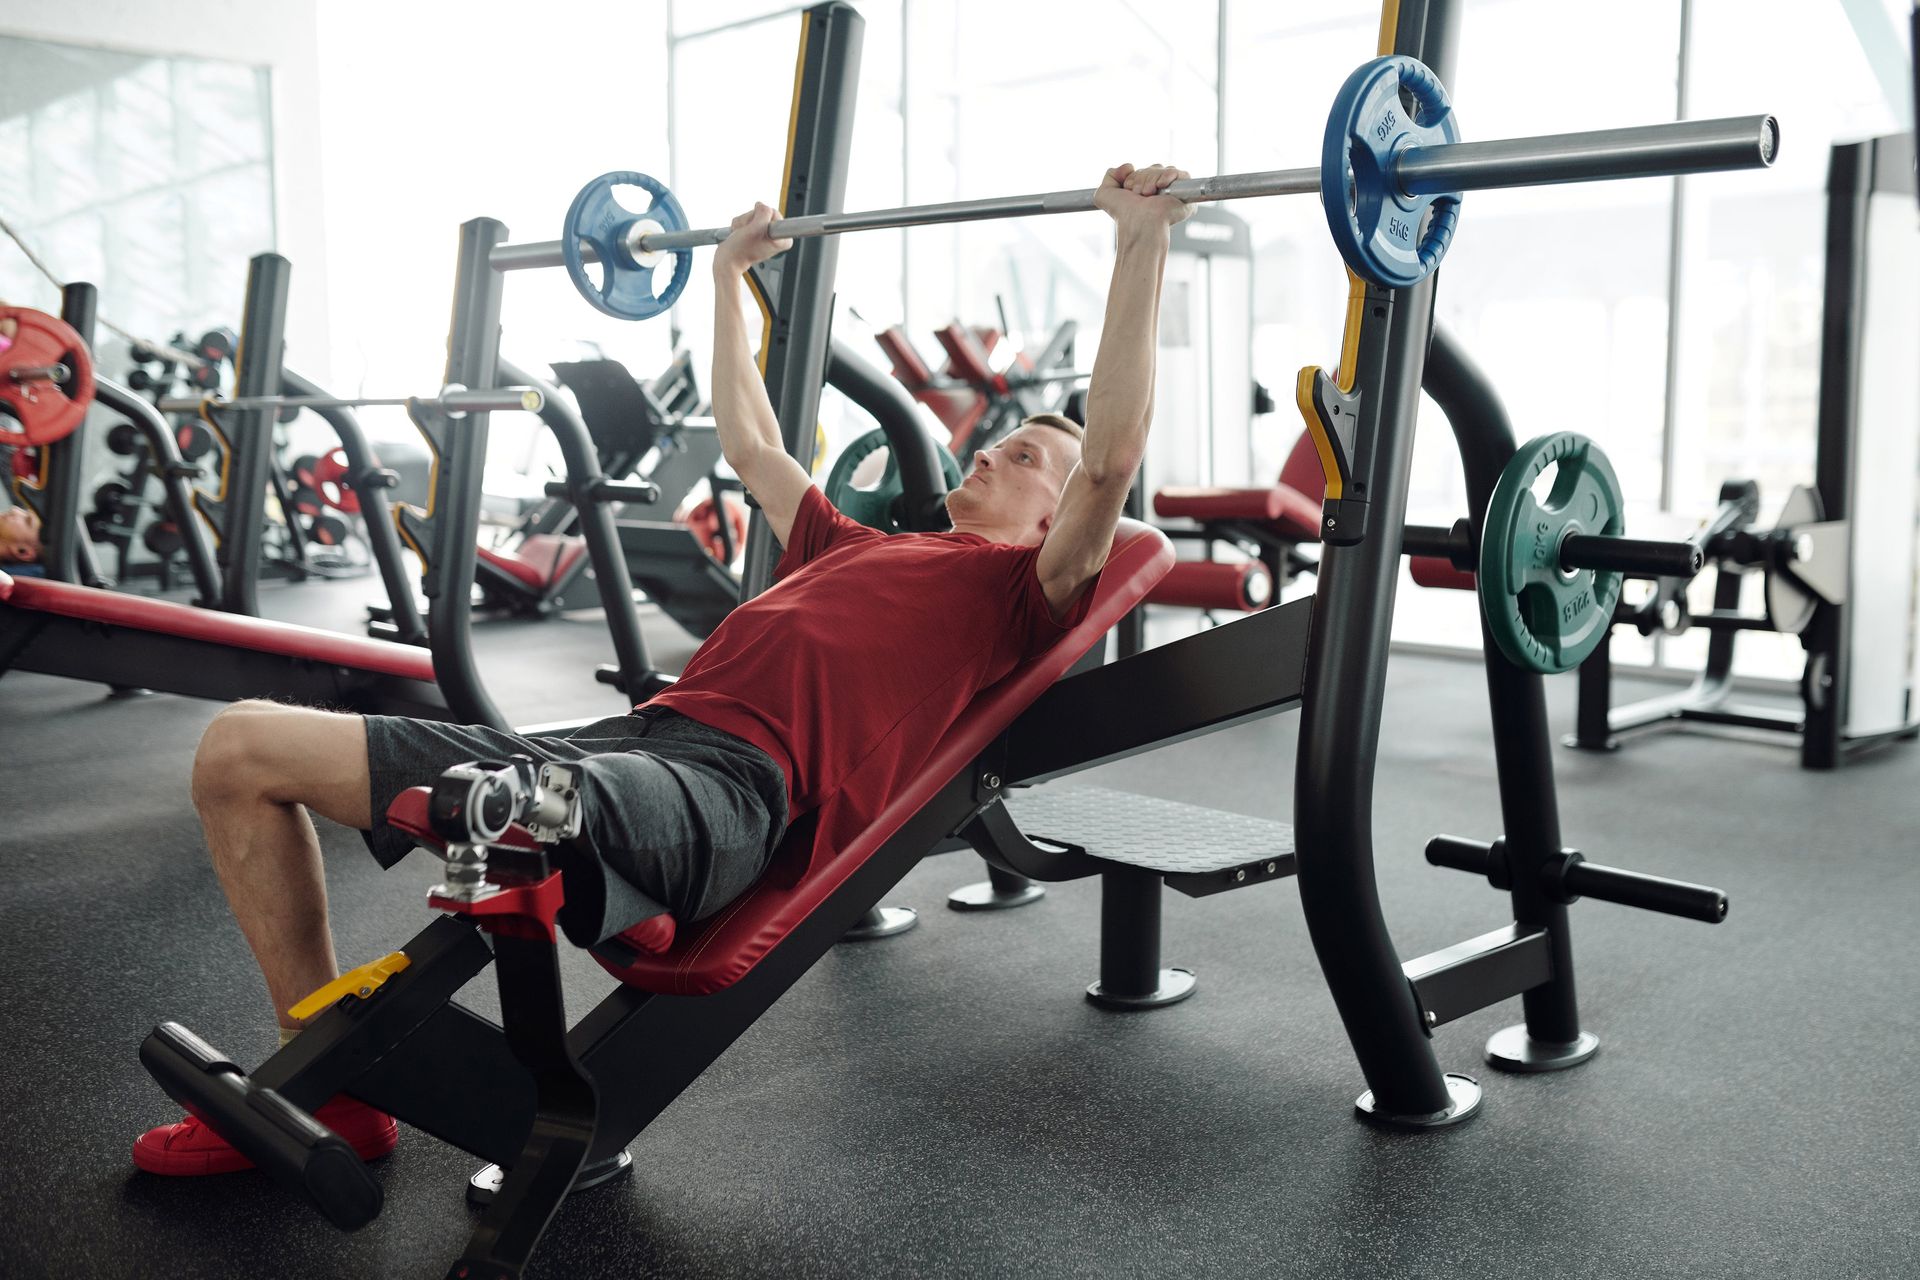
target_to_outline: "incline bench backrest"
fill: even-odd
[[[651,991],[687,995],[712,993],[738,981],[984,749],[1143,598],[1174,563],[1174,551],[1165,535],[1145,523],[1123,520],[1086,616],[1052,648],[980,694],[954,725],[908,787],[896,794],[881,813],[871,816],[834,813],[832,799],[820,810],[822,832],[851,828],[852,834],[816,855],[813,866],[794,884],[765,879],[709,921],[683,927],[663,954],[643,954],[615,945],[594,952],[604,967],[626,983]],[[813,825],[801,822],[789,835],[789,842],[812,840]],[[807,851],[782,848],[783,857]]]

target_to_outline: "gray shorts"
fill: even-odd
[[[373,828],[363,836],[382,867],[393,866],[415,845],[412,838],[386,824],[384,815],[394,798],[409,787],[431,785],[446,768],[465,762],[524,754],[538,761],[582,762],[584,824],[581,838],[553,851],[564,877],[567,901],[560,923],[576,945],[592,945],[654,915],[669,912],[685,924],[718,912],[760,877],[787,824],[787,782],[778,765],[764,752],[741,739],[664,708],[642,710],[608,718],[559,737],[526,737],[488,728],[382,716],[365,716]]]

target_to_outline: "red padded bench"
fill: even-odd
[[[8,607],[211,643],[386,675],[432,684],[435,678],[430,651],[423,648],[135,596],[130,594],[36,578],[16,578],[1,573],[0,598]]]
[[[1186,518],[1203,524],[1215,521],[1234,521],[1272,525],[1276,534],[1295,542],[1317,542],[1325,479],[1310,433],[1303,432],[1290,452],[1276,485],[1267,488],[1171,487],[1154,493],[1154,513],[1164,518]]]
[[[1149,604],[1205,609],[1251,611],[1277,600],[1278,586],[1273,577],[1284,561],[1274,543],[1295,544],[1318,541],[1323,482],[1319,456],[1309,433],[1303,432],[1289,454],[1277,484],[1264,488],[1175,486],[1154,493],[1154,513],[1161,518],[1191,520],[1201,526],[1200,535],[1207,541],[1255,540],[1262,548],[1261,562],[1184,561],[1146,597]]]
[[[1147,596],[1148,603],[1201,609],[1250,612],[1264,607],[1273,600],[1272,575],[1265,565],[1257,561],[1232,562],[1191,560],[1177,562],[1166,576]]]

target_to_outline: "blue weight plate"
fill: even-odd
[[[638,219],[650,219],[666,231],[684,230],[689,225],[681,208],[666,185],[638,171],[613,171],[592,180],[576,196],[567,213],[561,236],[562,255],[573,285],[592,306],[607,314],[630,320],[645,320],[668,310],[679,297],[691,275],[691,250],[673,250],[673,268],[664,292],[654,292],[655,266],[638,263],[625,247],[626,230]],[[647,209],[636,214],[621,204],[614,191],[619,185],[637,187],[648,192],[652,200]],[[603,271],[600,285],[594,285],[580,246],[583,241],[593,245]]]
[[[1323,209],[1334,240],[1345,261],[1359,277],[1384,287],[1399,288],[1419,282],[1437,266],[1451,240],[1457,221],[1460,194],[1408,195],[1393,176],[1399,154],[1406,149],[1457,142],[1458,130],[1448,97],[1437,77],[1417,60],[1396,54],[1371,61],[1354,70],[1334,99],[1323,140],[1321,179]],[[1404,87],[1415,104],[1411,117],[1400,96]],[[1421,225],[1431,207],[1433,217],[1422,235]]]

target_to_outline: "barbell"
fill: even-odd
[[[470,413],[523,411],[537,414],[544,406],[544,394],[534,387],[508,387],[489,390],[471,390],[451,385],[434,397],[388,397],[384,398],[267,395],[238,397],[169,398],[158,401],[157,408],[166,413],[191,413],[280,409],[322,409],[419,406],[445,413],[448,417],[460,417]]]
[[[1347,78],[1330,109],[1319,166],[1188,179],[1172,184],[1166,192],[1188,203],[1319,193],[1334,243],[1357,276],[1381,287],[1407,287],[1437,268],[1453,236],[1463,191],[1770,167],[1778,153],[1779,129],[1773,116],[1762,115],[1462,143],[1446,92],[1435,75],[1415,59],[1397,55],[1369,61]],[[589,182],[571,203],[559,241],[496,245],[490,264],[499,271],[565,266],[580,293],[597,309],[620,318],[643,320],[671,308],[691,275],[691,249],[724,242],[731,227],[690,228],[679,201],[663,183],[639,171],[614,171]],[[1094,210],[1095,188],[774,219],[768,235],[780,239]],[[638,187],[651,197],[644,211],[629,211],[614,195],[620,186]],[[654,289],[654,269],[670,256],[673,268],[663,291]],[[597,284],[586,270],[589,262],[603,268]]]
[[[0,308],[0,318],[14,319],[17,330],[12,343],[0,353],[0,444],[34,447],[55,443],[70,434],[83,420],[94,395],[91,355],[77,332],[57,317],[28,308]],[[161,412],[212,415],[225,411],[261,409],[318,409],[416,405],[457,418],[473,413],[521,411],[537,414],[545,405],[543,393],[534,387],[506,387],[484,391],[449,385],[435,396],[406,398],[295,396],[164,398],[156,406]]]

